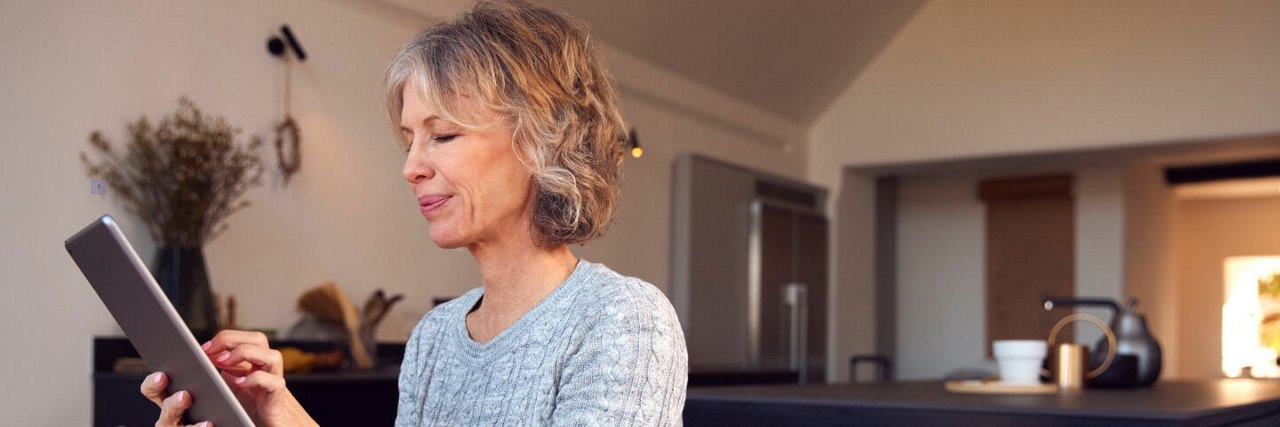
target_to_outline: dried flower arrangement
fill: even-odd
[[[258,153],[262,139],[254,135],[246,145],[237,144],[236,137],[242,131],[229,125],[223,117],[204,115],[190,99],[183,97],[174,113],[154,125],[144,116],[127,125],[130,140],[123,153],[117,153],[99,130],[89,136],[89,143],[102,158],[101,162],[93,163],[86,153],[80,155],[88,176],[103,178],[130,212],[145,222],[152,237],[164,246],[199,248],[226,229],[225,220],[233,213],[248,206],[250,202],[239,199],[250,188],[261,184],[262,163]]]

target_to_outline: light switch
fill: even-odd
[[[97,195],[102,195],[106,193],[106,184],[105,180],[101,179],[90,179],[90,193]]]

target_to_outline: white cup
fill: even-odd
[[[996,359],[1001,383],[1007,384],[1030,385],[1039,383],[1043,361],[1047,354],[1047,343],[1043,340],[994,340],[993,345],[993,353]]]

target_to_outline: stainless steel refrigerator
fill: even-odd
[[[802,383],[818,383],[826,381],[828,300],[827,269],[828,224],[823,212],[826,193],[823,188],[695,155],[678,156],[673,169],[671,296],[685,330],[692,372],[795,372]]]

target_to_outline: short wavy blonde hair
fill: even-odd
[[[601,235],[612,220],[619,195],[620,170],[623,159],[626,126],[618,108],[617,93],[585,26],[563,13],[526,1],[482,1],[458,18],[429,27],[402,46],[388,67],[386,78],[386,108],[393,127],[398,129],[404,101],[403,89],[411,78],[424,102],[446,120],[474,130],[489,124],[470,123],[460,116],[462,99],[499,114],[514,127],[513,144],[517,155],[530,169],[537,188],[532,215],[535,242],[540,245],[583,243]]]

